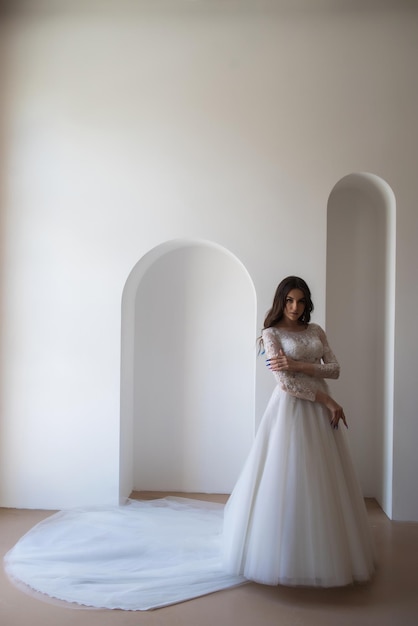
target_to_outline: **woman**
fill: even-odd
[[[244,468],[225,509],[224,522],[224,563],[227,571],[264,584],[277,585],[339,586],[369,579],[374,571],[374,555],[364,502],[351,460],[344,433],[338,428],[341,421],[347,427],[343,409],[330,395],[324,379],[339,377],[339,365],[320,326],[309,322],[313,307],[310,291],[305,281],[295,276],[284,278],[277,288],[272,307],[266,317],[261,341],[278,384],[273,393],[259,427],[255,441]]]
[[[53,515],[29,531],[5,557],[6,568],[12,580],[51,597],[93,607],[144,610],[163,606],[241,584],[249,579],[267,584],[343,585],[356,580],[367,580],[373,572],[373,557],[365,508],[339,422],[346,423],[343,409],[329,396],[324,377],[338,377],[339,366],[320,327],[309,322],[313,307],[308,286],[300,279],[291,276],[279,285],[272,308],[266,318],[262,338],[269,364],[279,383],[273,393],[245,467],[223,514],[223,506],[180,498],[166,498],[154,501],[129,501],[125,506],[72,510]]]

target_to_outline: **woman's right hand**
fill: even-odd
[[[316,401],[320,402],[325,405],[328,410],[330,414],[330,421],[331,425],[334,429],[338,428],[339,421],[342,420],[347,429],[348,426],[344,412],[343,408],[330,396],[324,392],[318,391],[316,397]]]

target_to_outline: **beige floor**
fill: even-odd
[[[273,587],[251,584],[213,594],[169,607],[146,612],[134,612],[115,610],[95,610],[71,607],[61,603],[49,603],[27,595],[12,586],[1,569],[0,576],[0,626],[121,626],[306,626],[389,626],[418,626],[418,524],[390,522],[375,502],[366,501],[378,552],[379,566],[373,582],[347,588],[326,590]],[[44,511],[0,509],[0,547],[2,556],[22,534],[50,513]]]

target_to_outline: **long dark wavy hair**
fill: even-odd
[[[298,320],[301,324],[307,325],[310,321],[311,313],[313,311],[314,307],[311,297],[311,292],[306,282],[302,278],[295,276],[290,276],[283,279],[278,286],[275,293],[272,306],[265,317],[263,329],[277,325],[283,317],[286,304],[286,298],[289,292],[293,289],[298,289],[303,292],[305,301],[305,308]]]

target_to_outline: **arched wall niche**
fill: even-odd
[[[134,490],[230,493],[254,437],[256,296],[253,283],[245,267],[231,252],[213,242],[188,240],[173,240],[152,249],[134,266],[125,284],[122,300],[121,415],[120,438],[120,498],[125,499]]]
[[[342,366],[342,380],[332,382],[332,387],[338,399],[344,407],[350,424],[349,435],[353,455],[364,495],[376,498],[388,516],[392,518],[393,435],[394,334],[396,202],[392,189],[384,180],[370,173],[353,173],[341,179],[334,187],[329,197],[327,220],[327,268],[326,315],[328,335]]]

